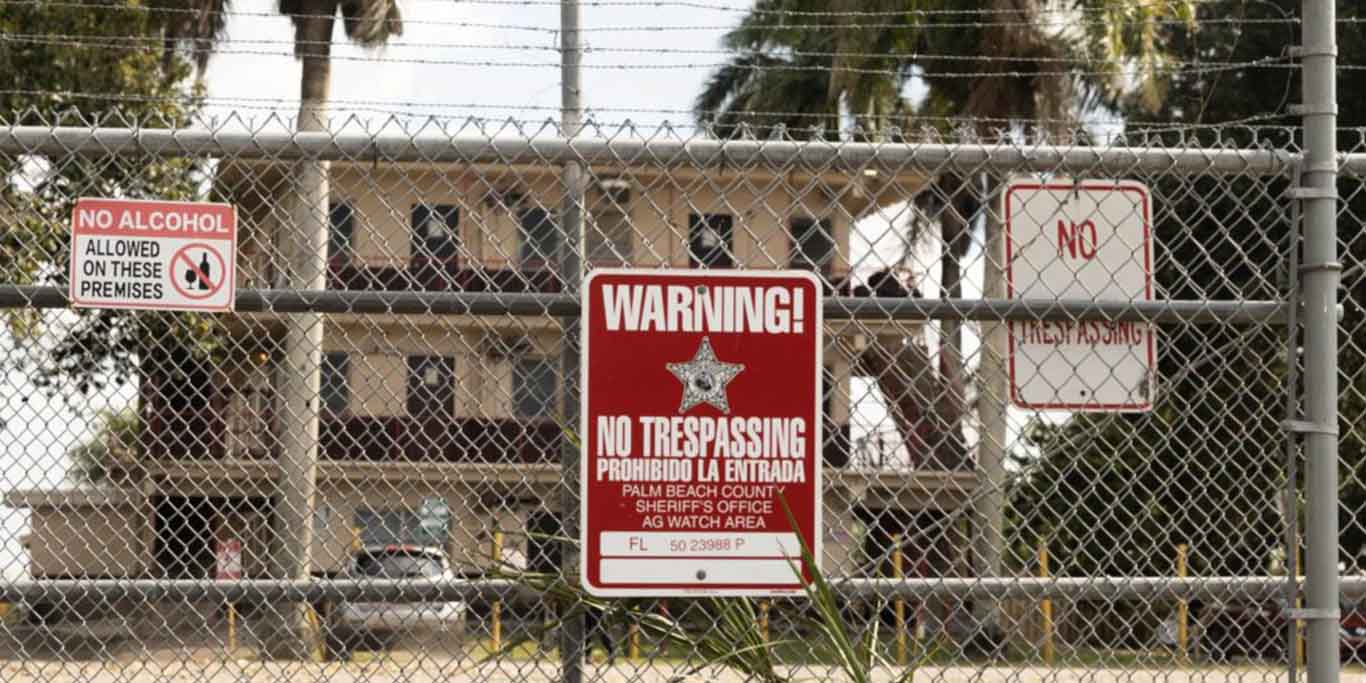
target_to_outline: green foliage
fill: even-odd
[[[72,464],[67,476],[77,483],[96,484],[104,482],[110,473],[113,462],[137,457],[141,449],[140,442],[142,423],[136,411],[131,408],[119,411],[101,411],[97,417],[98,425],[95,431],[87,441],[70,449],[66,455]]]
[[[192,71],[184,60],[161,49],[166,16],[152,11],[136,0],[106,0],[82,6],[59,3],[19,3],[0,6],[0,33],[28,36],[0,52],[0,122],[9,125],[166,128],[187,126],[197,109],[197,88],[186,83]],[[205,174],[198,161],[132,154],[115,158],[72,154],[56,156],[0,155],[0,172],[9,180],[0,186],[0,283],[65,286],[68,263],[70,216],[79,197],[111,197],[185,200],[197,198]],[[207,350],[212,319],[203,316],[75,310],[56,325],[33,310],[11,310],[5,320],[19,341],[35,340],[45,331],[52,337],[27,357],[38,383],[52,390],[87,392],[99,388],[109,375],[127,375],[148,348]]]
[[[720,137],[735,136],[743,126],[764,137],[783,127],[795,134],[810,130],[813,137],[834,137],[841,112],[851,116],[862,135],[874,136],[914,124],[947,127],[946,117],[966,117],[983,132],[1005,127],[1008,119],[1070,118],[1077,112],[1138,92],[1138,100],[1154,107],[1160,96],[1169,64],[1168,35],[1158,29],[1173,22],[1187,27],[1194,16],[1194,0],[1075,0],[1058,4],[1029,1],[984,3],[986,21],[966,21],[961,3],[938,0],[881,0],[830,4],[808,0],[759,0],[738,26],[723,37],[723,45],[735,54],[728,63],[715,70],[694,103],[698,118]],[[911,80],[918,78],[928,94],[917,111],[904,94]],[[1084,20],[1073,23],[1056,21],[1067,11]]]
[[[1264,574],[1282,538],[1280,493],[1284,486],[1286,439],[1277,422],[1284,417],[1286,397],[1285,333],[1282,328],[1235,329],[1220,325],[1188,325],[1163,328],[1157,408],[1150,416],[1077,416],[1060,427],[1037,426],[1029,437],[1043,455],[1015,489],[1012,504],[1022,553],[1037,539],[1047,539],[1065,574],[1169,574],[1174,544],[1190,543],[1192,571],[1207,574]],[[1145,179],[1155,191],[1156,281],[1171,299],[1266,300],[1284,298],[1288,281],[1286,258],[1292,235],[1287,178],[1183,178],[1166,175]],[[1298,73],[1289,69],[1249,67],[1235,70],[1176,72],[1156,110],[1135,98],[1123,102],[1130,144],[1295,148],[1299,119],[1285,115],[1285,104],[1298,101]],[[1340,328],[1341,544],[1345,561],[1366,543],[1366,429],[1366,319],[1366,275],[1349,273],[1342,288],[1346,312]],[[1198,5],[1199,35],[1178,24],[1163,28],[1161,38],[1180,53],[1220,62],[1249,62],[1281,54],[1284,46],[1299,41],[1298,2],[1223,0]],[[1362,263],[1366,256],[1366,237],[1360,227],[1366,206],[1359,179],[1341,182],[1344,203],[1338,230],[1343,263]],[[1339,57],[1348,64],[1366,60],[1366,35],[1360,25],[1339,25]],[[1366,121],[1366,104],[1352,97],[1340,97],[1341,126],[1357,126]],[[1338,74],[1342,94],[1366,83],[1366,74],[1349,70]],[[1350,128],[1340,136],[1344,151],[1361,142]],[[1339,2],[1339,12],[1356,13],[1360,3]],[[1171,124],[1212,126],[1177,131]]]

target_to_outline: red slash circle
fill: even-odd
[[[211,297],[221,289],[227,278],[225,262],[216,247],[203,243],[193,243],[185,246],[175,252],[170,261],[170,274],[171,284],[177,292],[186,298],[200,300]],[[189,254],[193,250],[198,250],[209,255],[210,261],[216,261],[216,278],[206,277],[195,259]],[[194,273],[196,282],[207,282],[211,285],[208,290],[187,289],[188,283],[183,280],[186,273]]]

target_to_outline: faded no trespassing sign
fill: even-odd
[[[1008,294],[1009,298],[1131,303],[1153,301],[1151,212],[1149,188],[1131,181],[1075,181],[1045,182],[1022,180],[1011,183],[1003,194]],[[1147,411],[1154,401],[1156,362],[1156,326],[1142,321],[1077,319],[1012,321],[1009,326],[1009,368],[1012,403],[1023,408],[1080,411]]]
[[[75,307],[199,311],[231,311],[235,298],[236,213],[234,207],[228,204],[81,198],[73,211],[69,279],[69,299]]]

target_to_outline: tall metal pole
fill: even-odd
[[[582,271],[580,249],[584,242],[585,189],[582,165],[570,160],[562,169],[563,197],[560,214],[561,239],[558,266],[565,293],[573,297],[579,294]],[[561,135],[567,138],[577,137],[582,124],[580,7],[577,0],[561,0]],[[562,318],[563,338],[561,344],[561,388],[566,424],[577,430],[580,416],[580,319],[576,315]],[[579,489],[579,450],[565,437],[561,448],[562,464],[561,518],[564,538],[578,539]],[[562,683],[582,683],[585,636],[583,615],[562,617],[560,636]],[[574,543],[565,543],[562,557],[562,570],[567,581],[578,582],[580,551]]]
[[[975,576],[980,579],[1002,576],[1006,476],[1005,463],[1008,426],[1009,376],[1006,368],[1009,322],[994,320],[981,324],[981,343],[977,407],[980,424],[980,433],[976,454],[977,488],[973,495],[972,537],[971,541]],[[997,204],[1004,184],[997,176],[988,179],[985,223],[983,297],[1002,300],[1006,295],[1004,221],[1004,208]],[[976,600],[973,605],[973,616],[982,646],[993,651],[1003,644],[998,641],[1003,637],[1001,612],[994,600]]]
[[[1301,55],[1303,87],[1304,163],[1298,197],[1303,201],[1303,235],[1302,298],[1304,313],[1305,364],[1304,368],[1307,529],[1306,609],[1302,616],[1308,620],[1307,666],[1309,683],[1336,683],[1340,674],[1339,656],[1338,481],[1337,408],[1338,382],[1336,297],[1342,265],[1337,260],[1336,221],[1336,138],[1337,128],[1335,7],[1333,0],[1304,0]]]

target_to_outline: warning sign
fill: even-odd
[[[234,207],[224,204],[81,198],[74,209],[72,230],[69,299],[77,307],[204,311],[231,311],[235,296],[236,217]]]
[[[1152,300],[1152,252],[1148,187],[1136,182],[1087,181],[1044,183],[1031,180],[1011,183],[1004,194],[1004,205],[1008,295],[1012,298],[1132,303]],[[1146,411],[1152,407],[1157,337],[1153,325],[1137,321],[1101,320],[1011,321],[1009,328],[1009,366],[1012,401],[1021,408],[1084,411]]]
[[[243,576],[243,545],[241,541],[236,539],[218,541],[215,553],[216,565],[215,576],[217,580],[240,580]]]
[[[588,592],[608,596],[783,595],[802,591],[800,536],[820,558],[822,289],[814,274],[804,272],[625,270],[593,271],[583,287],[583,407],[581,475],[582,578]],[[784,499],[797,521],[794,529],[783,509]]]

